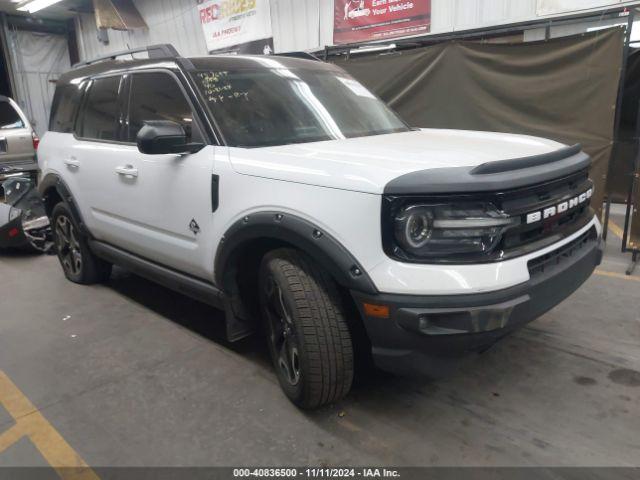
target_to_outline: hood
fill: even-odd
[[[230,159],[234,169],[237,173],[286,181],[375,194],[382,194],[387,183],[396,178],[413,172],[450,167],[470,167],[493,161],[513,159],[549,153],[565,146],[557,142],[535,137],[511,134],[453,130],[424,129],[409,132],[309,143],[250,149],[230,148]]]

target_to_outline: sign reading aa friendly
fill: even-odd
[[[208,51],[224,50],[234,46],[272,37],[270,7],[269,0],[198,0],[198,11],[205,37]]]
[[[430,31],[431,19],[431,0],[334,0],[334,44],[352,43],[423,34]]]

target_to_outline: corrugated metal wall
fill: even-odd
[[[109,31],[110,44],[105,46],[98,41],[94,15],[81,15],[78,20],[78,32],[81,58],[85,59],[129,48],[170,41],[184,55],[202,55],[207,53],[198,15],[195,0],[133,0],[149,27],[148,31],[121,32]],[[276,52],[316,49],[333,43],[333,0],[271,0],[272,25]],[[433,7],[432,32],[437,33],[486,26],[535,18],[536,0],[432,0]]]
[[[187,56],[203,55],[207,53],[204,36],[202,31],[195,0],[133,0],[136,6],[149,26],[149,29],[123,32],[108,30],[109,45],[102,45],[98,40],[95,19],[92,14],[83,14],[78,17],[76,24],[81,59],[89,59],[113,52],[138,47],[161,43],[172,43],[182,55]]]
[[[536,8],[537,0],[432,0],[432,33],[440,33],[491,26],[528,20],[536,18]]]
[[[106,46],[98,42],[95,21],[92,15],[82,15],[78,20],[79,44],[82,58],[91,58],[114,51],[157,43],[171,42],[185,56],[207,54],[195,0],[133,0],[149,26],[149,30],[122,32],[109,31],[110,44]],[[333,0],[271,0],[272,25],[276,52],[317,49],[333,43]],[[487,27],[536,19],[539,0],[432,0],[432,33],[440,33]],[[620,5],[619,0],[609,0],[610,5]]]

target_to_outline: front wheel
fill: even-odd
[[[259,280],[261,311],[265,322],[271,356],[282,388],[291,401],[301,408],[312,409],[341,399],[350,391],[354,370],[352,341],[337,286],[331,277],[309,257],[293,249],[279,249],[266,255],[261,264]]]
[[[96,257],[91,251],[86,240],[81,234],[67,205],[61,202],[54,207],[51,217],[51,227],[57,255],[67,279],[75,283],[89,285],[107,280],[111,272],[111,265]]]

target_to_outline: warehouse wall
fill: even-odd
[[[165,43],[172,43],[182,55],[187,56],[205,55],[207,52],[195,0],[138,0],[134,2],[148,25],[149,29],[122,32],[112,30],[108,31],[110,43],[105,46],[98,41],[95,17],[91,14],[81,14],[76,21],[76,27],[78,38],[78,46],[81,59],[89,59],[113,52],[152,44]]]
[[[120,50],[157,43],[171,42],[184,55],[203,55],[207,53],[198,15],[195,0],[133,0],[149,26],[149,30],[126,32],[109,31],[110,45],[104,46],[97,39],[97,32],[93,15],[81,15],[77,22],[81,58],[85,59]],[[317,49],[333,43],[333,0],[271,0],[273,37],[276,52]],[[432,0],[432,33],[441,33],[493,26],[537,19],[540,4],[551,5],[558,0]],[[611,5],[636,4],[640,2],[622,2],[614,0],[579,0],[578,5]],[[562,0],[566,4],[576,0]]]

